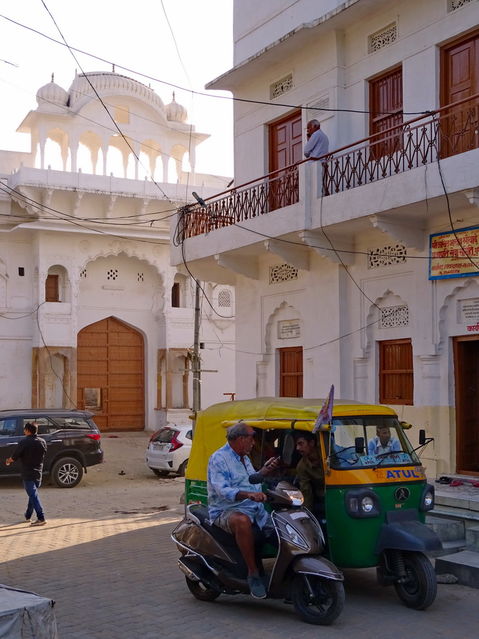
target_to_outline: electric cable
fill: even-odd
[[[226,96],[207,93],[205,92],[188,90],[180,85],[163,80],[151,75],[140,72],[128,67],[83,50],[60,41],[34,28],[24,24],[0,13],[0,18],[38,35],[56,44],[67,47],[71,50],[91,58],[127,72],[176,89],[197,95],[214,99],[219,99],[251,104],[255,104],[310,111],[339,112],[358,114],[391,115],[396,115],[396,112],[390,111],[372,111],[361,109],[355,109],[324,107],[307,106],[244,98],[240,98],[235,96]],[[404,111],[402,115],[425,115],[432,112],[428,109],[421,111]]]

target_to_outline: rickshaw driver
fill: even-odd
[[[209,519],[216,525],[233,535],[248,569],[248,583],[252,597],[265,599],[266,591],[256,564],[254,538],[252,526],[255,522],[259,528],[267,531],[271,526],[270,517],[262,502],[266,501],[266,494],[262,492],[260,485],[251,484],[249,478],[255,470],[248,456],[252,450],[255,431],[241,421],[227,429],[227,443],[211,455],[208,464],[207,478]],[[264,477],[277,468],[278,462],[273,459],[266,462],[259,472]]]
[[[369,455],[378,455],[402,451],[401,445],[398,439],[391,437],[391,432],[389,426],[378,426],[376,429],[376,437],[368,443],[368,451]]]
[[[324,509],[324,472],[321,457],[316,444],[316,436],[309,432],[304,432],[296,436],[296,450],[300,453],[301,458],[296,467],[296,476],[298,480],[300,489],[304,498],[304,505],[312,512],[322,516]]]

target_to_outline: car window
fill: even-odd
[[[16,420],[17,419],[13,418],[0,419],[0,436],[11,437],[15,435],[16,429]]]
[[[152,441],[158,442],[161,443],[171,443],[171,442],[173,438],[177,433],[178,432],[174,429],[168,428],[164,428],[159,431]]]
[[[191,440],[192,438],[192,430],[190,430],[186,432],[185,437]]]
[[[38,434],[41,435],[49,434],[55,432],[59,430],[58,426],[53,423],[49,418],[45,417],[32,417],[28,418],[23,418],[22,423],[23,429],[27,423],[36,423],[38,427]]]
[[[54,418],[56,423],[62,428],[75,429],[77,428],[82,429],[86,429],[90,430],[90,425],[88,421],[84,417],[80,416],[69,416],[59,417],[55,416]]]

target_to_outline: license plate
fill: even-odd
[[[164,451],[168,451],[170,447],[170,444],[166,443],[155,443],[154,442],[153,447],[155,450]]]

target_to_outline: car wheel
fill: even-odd
[[[150,469],[155,475],[159,477],[163,477],[169,474],[169,471],[162,470],[150,467]]]
[[[179,467],[177,473],[179,477],[181,477],[185,476],[185,474],[188,462],[188,460],[187,458]]]
[[[83,468],[81,464],[77,459],[66,457],[58,460],[53,466],[51,472],[51,479],[59,488],[71,488],[77,485],[81,481],[83,474]]]

